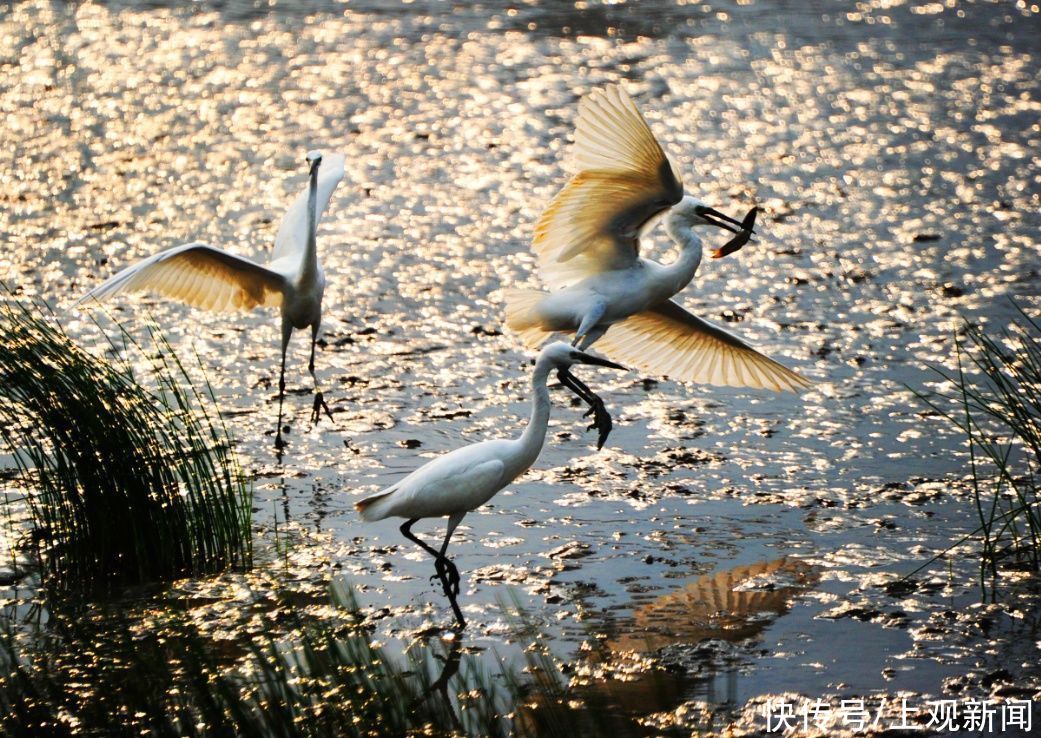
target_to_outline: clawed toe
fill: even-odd
[[[590,408],[587,412],[584,417],[593,416],[593,422],[587,427],[587,431],[597,429],[599,433],[597,446],[598,450],[602,448],[606,441],[613,427],[613,421],[603,402],[598,398],[591,403]]]
[[[312,425],[317,425],[320,419],[322,410],[323,411],[330,420],[333,420],[330,409],[324,399],[323,393],[319,391],[315,393],[312,411],[311,421]]]
[[[597,446],[598,450],[602,448],[606,441],[613,427],[613,423],[609,414],[604,411],[604,414],[598,417],[597,422],[590,428],[594,427],[598,428],[599,432],[598,442]]]
[[[461,579],[458,570],[454,564],[450,562],[448,562],[445,567],[446,575],[447,573],[446,583],[448,587],[452,592],[452,596],[457,596],[460,592],[460,583]]]

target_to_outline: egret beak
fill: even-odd
[[[699,206],[696,211],[698,215],[708,223],[729,231],[733,233],[740,233],[743,228],[743,224],[739,221],[709,207]]]
[[[721,258],[734,252],[740,249],[750,240],[751,236],[754,232],[753,228],[758,211],[758,207],[754,206],[746,215],[741,224],[741,230],[727,243],[723,247],[716,249],[711,252],[712,258]]]
[[[627,367],[621,365],[611,361],[589,354],[582,352],[576,352],[576,359],[581,363],[600,366],[628,371]]]

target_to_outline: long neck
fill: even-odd
[[[667,283],[672,295],[680,291],[692,280],[700,265],[703,253],[701,238],[696,234],[691,226],[679,220],[668,221],[667,229],[670,236],[680,249],[678,257],[670,264],[663,266],[661,273],[663,281]]]
[[[532,388],[533,394],[531,415],[527,426],[518,441],[520,448],[520,453],[527,466],[534,463],[542,449],[544,442],[550,414],[550,399],[547,384],[548,375],[551,368],[548,364],[537,362],[532,377]]]
[[[311,167],[307,209],[307,218],[308,226],[306,247],[302,269],[302,273],[305,278],[312,278],[317,274],[318,264],[316,236],[317,224],[317,176],[319,165]]]

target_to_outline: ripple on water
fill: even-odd
[[[391,483],[430,456],[464,443],[520,430],[527,416],[529,358],[500,327],[502,287],[535,283],[530,231],[543,206],[562,183],[576,100],[592,86],[623,79],[697,195],[726,211],[762,204],[760,240],[733,258],[705,264],[682,301],[805,373],[816,385],[800,398],[676,384],[663,378],[589,375],[614,410],[618,427],[599,454],[575,407],[556,390],[551,442],[534,472],[466,520],[452,547],[462,570],[471,642],[502,647],[504,593],[514,588],[560,652],[572,655],[588,639],[587,624],[612,619],[619,643],[640,639],[639,614],[689,580],[706,584],[764,561],[804,562],[821,580],[754,624],[753,655],[695,644],[725,642],[701,627],[669,629],[683,639],[690,680],[671,690],[656,719],[678,725],[714,696],[704,662],[743,699],[793,688],[806,695],[906,691],[940,695],[948,678],[965,678],[963,689],[987,690],[970,665],[981,637],[960,614],[951,625],[943,612],[974,601],[972,557],[953,558],[954,577],[903,599],[882,594],[877,585],[909,570],[973,524],[959,480],[965,464],[959,435],[926,413],[907,387],[936,387],[929,363],[952,368],[952,337],[962,315],[998,327],[1014,314],[1006,296],[1037,308],[1040,151],[1037,14],[997,4],[868,2],[848,12],[814,2],[800,9],[768,2],[635,9],[636,3],[472,8],[466,5],[303,2],[273,13],[243,1],[191,8],[29,0],[0,14],[0,97],[10,144],[0,151],[0,225],[8,245],[0,257],[4,278],[61,306],[132,260],[198,238],[264,258],[284,209],[306,179],[301,154],[314,146],[347,152],[348,174],[323,222],[319,246],[330,283],[317,367],[336,421],[310,428],[303,340],[292,343],[286,466],[277,467],[272,452],[278,329],[274,315],[206,316],[147,296],[120,299],[110,317],[134,325],[150,314],[180,350],[198,349],[247,468],[257,472],[258,557],[295,588],[309,593],[340,574],[358,587],[362,603],[389,633],[411,632],[449,619],[427,559],[414,555],[392,521],[362,526],[350,506],[355,497]],[[994,618],[1009,642],[1024,643],[1015,618],[1037,611],[1026,601]],[[854,668],[832,646],[845,638],[873,653]],[[881,616],[814,619],[839,606]],[[225,578],[211,596],[235,603],[234,578]],[[70,331],[88,336],[89,321],[70,313]],[[664,254],[665,235],[657,229],[649,251]]]

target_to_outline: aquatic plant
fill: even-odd
[[[275,607],[278,634],[265,630],[216,645],[183,615],[169,614],[142,620],[119,608],[91,617],[55,621],[44,639],[16,631],[9,623],[0,630],[0,733],[65,735],[146,733],[158,736],[249,735],[282,736],[357,736],[464,735],[468,736],[623,735],[642,733],[634,724],[601,704],[591,710],[568,685],[555,661],[542,650],[534,650],[526,662],[530,678],[507,665],[493,678],[464,649],[460,633],[447,644],[439,638],[417,640],[400,658],[375,645],[349,591],[333,587],[330,611],[314,615],[293,606],[285,596],[265,605]]]
[[[955,390],[955,395],[919,396],[966,434],[975,507],[981,525],[972,535],[979,535],[982,542],[980,577],[985,590],[987,573],[996,578],[1000,566],[1026,568],[1036,571],[1041,567],[1041,419],[1041,325],[1020,309],[1021,321],[1012,323],[994,337],[977,325],[965,322],[963,338],[955,337],[958,363],[956,374],[933,367]]]
[[[42,303],[8,296],[0,302],[0,437],[14,462],[32,513],[32,539],[39,548],[44,582],[49,588],[91,590],[131,583],[163,581],[252,563],[251,522],[252,487],[238,467],[226,430],[215,411],[212,390],[200,392],[166,340],[152,327],[147,349],[122,332],[121,343],[107,346],[114,358],[100,357],[77,346]],[[141,381],[131,368],[133,359],[147,359],[147,380]]]

